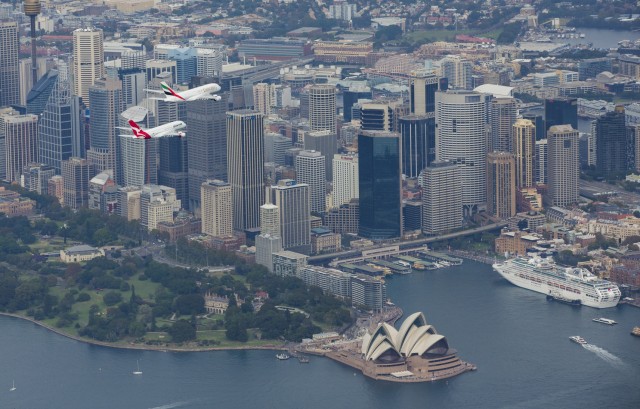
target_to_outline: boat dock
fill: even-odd
[[[388,269],[394,274],[408,274],[412,272],[410,267],[403,266],[395,263],[377,259],[367,259],[366,262],[382,267],[384,269]]]
[[[394,257],[401,261],[403,261],[411,264],[412,268],[416,270],[430,270],[438,268],[438,267],[435,263],[421,259],[412,256],[404,255],[399,255]]]
[[[445,262],[451,265],[461,265],[463,261],[461,258],[453,257],[446,254],[432,251],[420,250],[418,254],[422,255],[428,260],[436,262]]]

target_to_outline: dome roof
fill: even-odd
[[[375,331],[371,334],[367,333],[363,338],[361,351],[366,361],[374,361],[379,359],[384,356],[387,359],[395,355],[399,358],[406,358],[415,355],[421,356],[427,353],[441,354],[448,349],[448,343],[446,339],[443,335],[438,334],[434,327],[426,323],[425,315],[419,311],[407,317],[398,330],[386,323],[379,324]]]

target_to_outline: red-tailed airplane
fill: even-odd
[[[208,84],[204,85],[178,93],[178,92],[174,90],[164,82],[161,82],[162,91],[158,90],[153,90],[147,89],[147,91],[157,93],[164,94],[164,98],[149,98],[153,100],[159,100],[169,102],[184,102],[200,100],[211,100],[220,101],[221,97],[213,93],[220,91],[221,87],[217,84]]]
[[[181,137],[185,136],[185,132],[179,131],[187,126],[183,121],[175,121],[156,127],[143,130],[134,120],[129,120],[128,122],[134,135],[122,135],[124,136],[141,139],[146,139],[166,137],[176,136]],[[118,127],[118,129],[130,129],[128,128],[122,128]]]

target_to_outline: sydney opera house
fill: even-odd
[[[371,378],[402,382],[419,382],[430,381],[452,377],[470,370],[474,370],[475,366],[460,360],[457,356],[457,351],[449,347],[446,337],[437,333],[435,328],[427,323],[423,313],[418,312],[407,317],[398,330],[386,323],[380,323],[372,333],[368,333],[364,336],[358,360],[354,354],[349,355],[345,353],[331,357],[342,362],[361,369],[363,373]]]

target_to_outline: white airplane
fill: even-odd
[[[176,136],[181,137],[185,136],[185,132],[179,131],[187,126],[183,121],[175,121],[156,127],[143,130],[134,120],[129,120],[128,122],[134,135],[122,135],[129,137],[143,139],[159,138],[164,137]],[[118,129],[130,129],[128,128],[122,128],[118,127]]]
[[[146,91],[157,93],[164,94],[164,98],[149,98],[153,100],[159,100],[169,102],[183,102],[201,100],[211,100],[220,101],[221,97],[213,93],[220,91],[221,87],[217,84],[208,84],[204,85],[178,93],[170,87],[165,82],[161,82],[162,91],[146,89]]]

